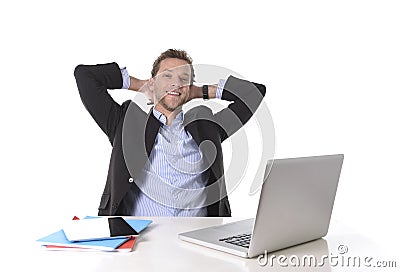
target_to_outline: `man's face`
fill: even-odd
[[[187,62],[183,60],[175,58],[168,58],[161,61],[159,70],[156,76],[150,81],[152,81],[150,85],[153,90],[155,98],[154,100],[155,108],[162,111],[163,109],[169,112],[172,112],[181,107],[188,99],[191,80],[191,69]]]

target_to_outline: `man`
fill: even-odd
[[[81,98],[86,108],[106,135],[113,146],[107,180],[99,207],[99,215],[172,216],[232,216],[225,185],[221,143],[244,125],[252,116],[265,95],[265,86],[236,78],[231,76],[215,85],[207,85],[200,87],[193,85],[194,77],[192,60],[184,50],[169,49],[161,54],[153,64],[152,77],[148,80],[141,80],[129,75],[125,68],[121,68],[115,63],[92,65],[77,65],[74,73]],[[155,105],[147,114],[137,104],[129,100],[120,105],[113,100],[107,90],[121,88],[137,91],[146,95]],[[218,98],[232,102],[228,107],[214,114],[210,109],[204,106],[196,107],[184,114],[181,106],[195,98]]]

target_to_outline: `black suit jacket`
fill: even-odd
[[[161,123],[153,116],[152,111],[146,113],[137,105],[129,100],[120,105],[113,100],[107,89],[122,89],[122,77],[119,66],[115,63],[88,65],[78,65],[75,69],[74,73],[81,98],[85,107],[103,131],[107,135],[112,146],[112,150],[107,179],[99,207],[99,215],[127,215],[131,207],[126,207],[123,200],[132,186],[137,186],[134,181],[147,160],[153,147]],[[225,83],[222,99],[232,102],[228,107],[214,114],[208,107],[200,106],[194,108],[184,114],[184,127],[190,133],[204,155],[205,159],[210,161],[208,185],[213,189],[207,191],[207,198],[208,202],[207,211],[208,216],[230,216],[231,212],[226,190],[224,178],[223,160],[221,143],[244,125],[251,117],[261,102],[265,94],[265,86],[230,76]],[[207,145],[202,143],[211,143],[216,147],[207,149]]]

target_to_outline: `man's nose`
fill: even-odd
[[[179,88],[183,85],[182,84],[179,78],[177,77],[173,77],[171,84],[173,87]]]

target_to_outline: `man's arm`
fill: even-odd
[[[109,138],[111,143],[113,139],[116,127],[122,115],[122,107],[112,99],[107,90],[108,89],[120,89],[122,86],[122,78],[119,66],[115,63],[108,63],[110,64],[88,65],[78,65],[75,69],[74,74],[82,101],[84,105],[96,122]]]
[[[143,88],[147,86],[144,86],[147,84],[148,80],[141,80],[132,76],[129,76],[129,80],[130,84],[128,89],[134,91],[143,92]]]
[[[221,99],[232,102],[228,106],[228,107],[218,112],[214,115],[214,119],[220,127],[221,137],[222,141],[234,134],[238,130],[251,118],[261,103],[266,93],[266,89],[264,85],[237,78],[231,75],[226,81],[224,87]]]
[[[203,98],[202,87],[191,85],[190,88],[190,95],[189,100],[199,98]],[[210,99],[216,98],[217,86],[217,84],[213,84],[215,85],[208,85],[208,95]]]
[[[210,99],[217,97],[227,101],[233,102],[225,109],[216,113],[214,116],[215,120],[219,126],[221,135],[222,141],[234,134],[238,130],[250,119],[257,109],[265,95],[266,89],[264,85],[256,83],[230,76],[220,87],[221,83],[212,85],[208,85],[208,94]],[[190,88],[190,96],[189,100],[203,97],[202,87],[192,85]],[[222,88],[223,85],[223,92],[218,92],[218,88]]]
[[[129,75],[128,71],[127,71],[126,67],[120,69],[121,71],[122,79],[123,83],[122,85],[122,89],[126,89],[139,92],[143,94],[152,102],[153,102],[154,97],[153,93],[150,89],[148,84],[149,80],[141,80],[135,77]]]

